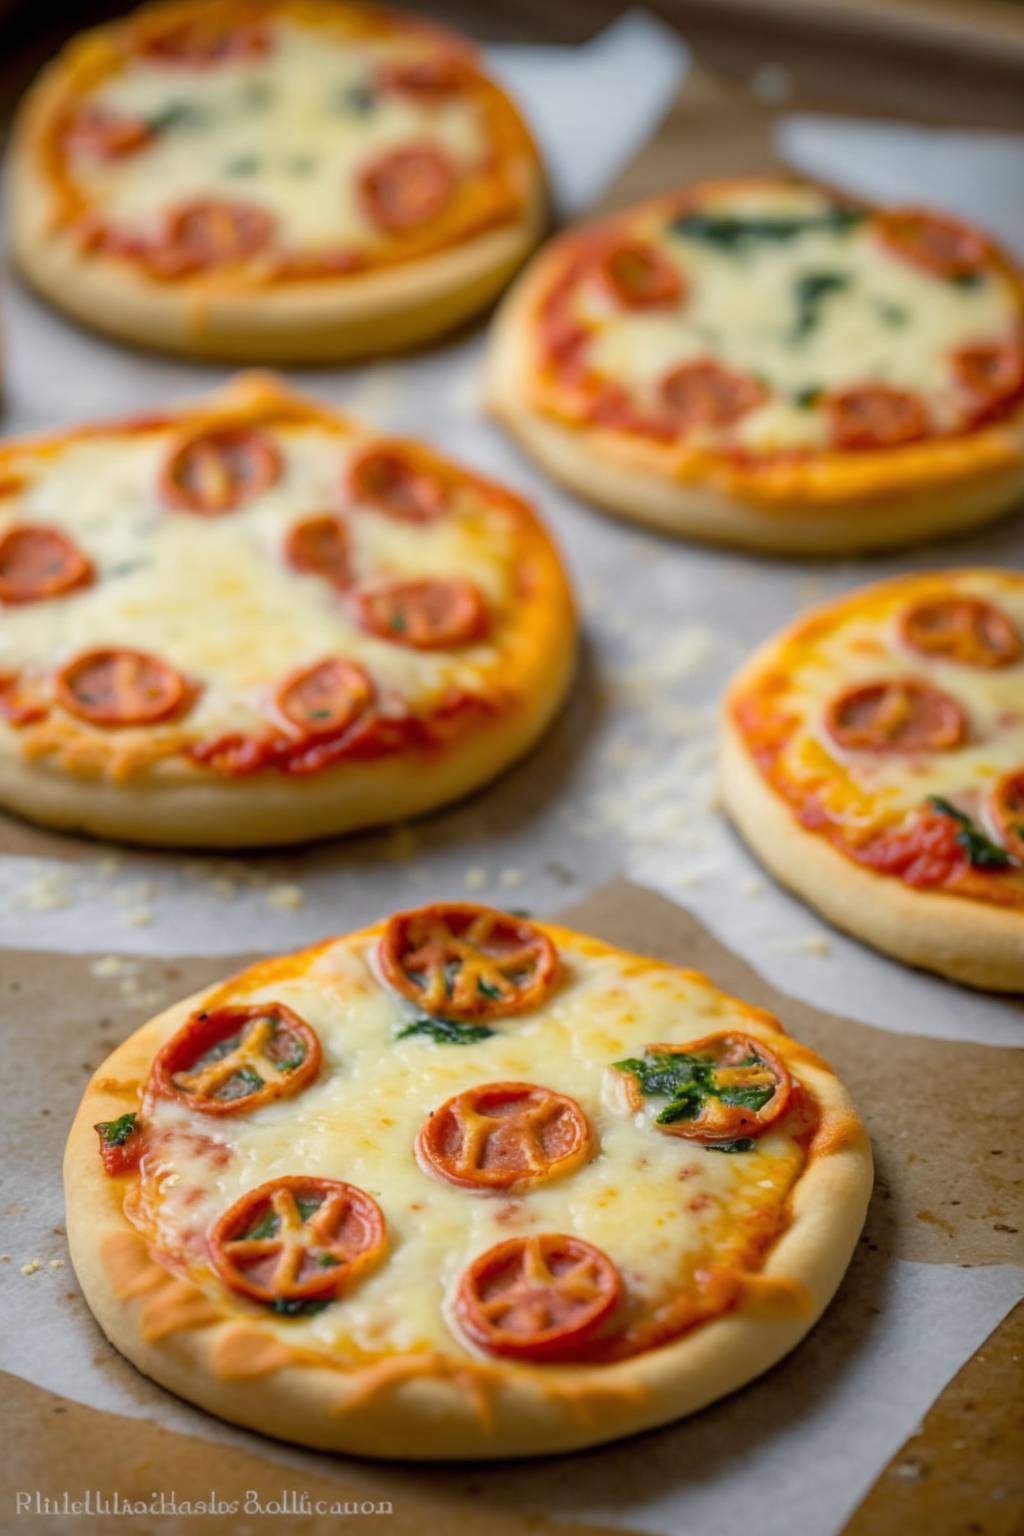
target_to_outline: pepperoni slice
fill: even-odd
[[[480,590],[470,581],[426,579],[417,581],[398,582],[358,594],[359,614],[363,627],[378,637],[424,650],[451,648],[466,644],[481,637],[487,626],[487,609]]]
[[[948,596],[924,600],[903,613],[900,620],[901,635],[907,645],[922,654],[977,667],[996,668],[1010,665],[1020,659],[1024,645],[1017,629],[1009,615],[995,605],[977,597]]]
[[[498,1356],[526,1360],[571,1360],[609,1320],[620,1300],[623,1285],[615,1265],[600,1249],[574,1236],[548,1233],[508,1239],[481,1253],[461,1276],[453,1311],[466,1335],[481,1348]]]
[[[467,60],[453,52],[415,61],[387,63],[380,68],[377,77],[378,86],[384,90],[391,90],[418,100],[448,97],[464,88],[472,78],[472,68]]]
[[[139,116],[93,105],[81,109],[72,116],[63,135],[64,144],[72,152],[106,160],[123,158],[147,145],[154,137],[153,131],[145,119]]]
[[[339,734],[348,728],[372,703],[374,695],[373,686],[364,670],[356,663],[339,658],[331,658],[292,673],[277,690],[276,700],[278,708],[287,721],[305,735],[314,736]]]
[[[211,1259],[220,1277],[234,1290],[287,1312],[289,1303],[334,1299],[382,1259],[386,1242],[384,1217],[375,1201],[365,1191],[339,1180],[310,1176],[287,1176],[270,1180],[242,1196],[214,1224],[209,1239]]]
[[[305,519],[293,525],[286,537],[285,554],[289,564],[297,571],[320,576],[338,589],[345,589],[350,583],[349,543],[347,525],[338,515],[323,514]]]
[[[272,441],[258,430],[242,427],[225,427],[206,431],[185,440],[173,451],[162,471],[160,489],[163,500],[173,507],[207,516],[217,515],[234,510],[272,486],[278,480],[281,470],[280,454]]]
[[[430,523],[444,514],[448,503],[444,485],[428,471],[417,467],[401,449],[386,447],[368,449],[353,461],[348,472],[349,489],[354,498],[403,521],[414,523]]]
[[[366,217],[384,234],[403,234],[416,229],[438,216],[449,202],[454,191],[456,176],[452,163],[441,150],[432,145],[414,145],[389,151],[376,159],[361,172],[357,183],[360,202]]]
[[[150,1081],[153,1090],[206,1114],[225,1115],[251,1110],[280,1098],[291,1097],[315,1078],[321,1063],[321,1043],[310,1025],[286,1005],[272,1002],[255,1005],[230,1005],[193,1015],[161,1048],[154,1060]]]
[[[992,793],[992,812],[1007,851],[1018,860],[1024,862],[1024,767],[1007,772],[997,781]]]
[[[915,394],[881,385],[863,385],[828,395],[824,402],[830,425],[833,446],[842,450],[860,450],[895,447],[924,438],[930,427],[924,403]]]
[[[598,267],[604,285],[616,303],[630,309],[642,309],[667,307],[678,303],[683,293],[682,279],[678,270],[667,257],[651,243],[624,240],[604,254]]]
[[[529,921],[474,903],[437,903],[395,915],[388,921],[380,945],[380,965],[385,978],[398,992],[430,1014],[460,1021],[477,1021],[509,1016],[536,1007],[554,986],[558,964],[554,945],[541,929]]]
[[[230,199],[206,198],[183,203],[171,210],[166,217],[162,239],[147,252],[147,263],[157,275],[172,278],[198,271],[240,263],[266,250],[274,237],[274,218],[265,209],[255,204]]]
[[[878,228],[881,238],[890,249],[908,262],[944,278],[953,278],[971,275],[984,265],[987,255],[987,243],[977,232],[950,218],[919,209],[894,209],[880,215]]]
[[[186,18],[164,29],[140,37],[139,51],[161,63],[194,67],[208,67],[227,62],[263,57],[269,52],[270,36],[265,26],[255,22],[233,23],[210,12]]]
[[[70,713],[93,724],[109,726],[145,725],[163,720],[179,711],[187,695],[186,682],[173,667],[156,656],[135,650],[108,648],[83,653],[65,665],[56,676],[56,695],[61,706]]]
[[[91,583],[94,575],[92,564],[67,535],[53,527],[35,524],[10,525],[0,536],[0,603],[13,604],[47,599],[65,594]]]
[[[681,428],[724,428],[732,425],[766,399],[766,390],[757,380],[728,369],[710,358],[685,364],[672,370],[663,380],[660,391],[663,402]]]
[[[983,418],[1013,400],[1024,391],[1024,345],[1015,341],[967,346],[953,354],[952,365],[957,381],[973,401],[977,417]]]
[[[422,1164],[447,1181],[463,1188],[481,1190],[523,1189],[551,1181],[576,1170],[590,1156],[593,1146],[592,1132],[583,1110],[573,1098],[538,1085],[518,1082],[501,1082],[472,1087],[452,1097],[430,1115],[417,1138],[417,1152]]]
[[[793,1081],[779,1057],[755,1038],[731,1032],[715,1034],[684,1044],[654,1044],[647,1047],[643,1059],[618,1062],[613,1069],[624,1092],[624,1109],[633,1114],[647,1096],[666,1100],[653,1122],[661,1132],[705,1143],[719,1142],[759,1135],[781,1116],[790,1102]]]
[[[825,719],[828,731],[841,748],[859,751],[941,751],[957,748],[966,740],[967,724],[963,711],[955,699],[931,685],[911,678],[866,683],[846,690],[833,699],[827,707]]]

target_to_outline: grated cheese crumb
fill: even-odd
[[[65,1267],[65,1263],[63,1259],[57,1258],[49,1261],[49,1268],[57,1270]]]
[[[514,888],[519,886],[522,882],[524,878],[523,872],[519,869],[514,867],[506,867],[501,872],[499,878],[499,883],[506,888]]]
[[[488,878],[486,870],[478,866],[465,870],[464,883],[467,889],[478,890],[485,886]]]
[[[807,935],[799,941],[798,947],[801,952],[809,954],[822,955],[829,953],[831,949],[830,941],[822,935]]]
[[[113,955],[97,958],[92,964],[90,968],[93,975],[98,978],[128,977],[136,975],[138,969],[138,964],[125,958]]]
[[[30,910],[42,912],[70,907],[74,901],[69,886],[68,877],[65,873],[51,871],[37,874],[18,890],[18,895],[22,904]]]
[[[270,887],[266,895],[266,902],[269,907],[279,911],[287,911],[294,910],[303,907],[305,898],[302,890],[297,884],[280,883]]]
[[[29,1276],[38,1271],[42,1266],[41,1260],[34,1259],[21,1265],[20,1268],[22,1275]]]
[[[145,908],[140,908],[136,910],[125,914],[125,922],[133,927],[148,926],[153,920],[153,913],[151,909]]]

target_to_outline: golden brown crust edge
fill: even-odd
[[[775,878],[839,928],[895,958],[976,988],[1011,992],[1024,991],[1024,923],[1020,914],[945,893],[913,890],[897,879],[860,867],[819,836],[801,827],[756,767],[731,716],[727,698],[723,722],[720,755],[720,788],[724,809],[747,844]],[[735,696],[751,669],[746,669],[730,690]]]
[[[269,1435],[326,1450],[376,1457],[422,1460],[489,1459],[564,1452],[639,1432],[688,1414],[750,1381],[791,1350],[815,1323],[841,1282],[859,1235],[873,1184],[868,1140],[842,1085],[818,1059],[800,1049],[800,1069],[834,1128],[828,1148],[815,1155],[794,1193],[791,1225],[775,1245],[763,1272],[767,1285],[753,1286],[732,1312],[657,1350],[608,1367],[511,1367],[467,1359],[454,1371],[406,1372],[407,1356],[394,1379],[348,1374],[322,1367],[284,1365],[265,1375],[225,1376],[216,1363],[225,1359],[226,1337],[239,1323],[209,1320],[155,1339],[142,1321],[153,1292],[145,1287],[129,1298],[117,1293],[101,1253],[105,1243],[132,1230],[122,1214],[116,1182],[102,1173],[93,1125],[130,1108],[124,1086],[139,1083],[157,1047],[207,994],[199,994],[157,1017],[120,1046],[92,1078],[71,1129],[64,1162],[68,1237],[73,1263],[87,1300],[108,1339],[147,1376],[220,1417]],[[581,943],[590,950],[611,948],[550,925],[542,925],[559,943]]]
[[[782,554],[830,555],[898,547],[979,527],[1008,513],[1024,499],[1024,408],[1006,423],[981,432],[967,455],[961,441],[929,444],[933,472],[917,477],[903,472],[896,483],[869,485],[859,472],[846,494],[746,496],[708,479],[674,477],[659,466],[659,454],[615,431],[570,426],[537,409],[530,401],[528,353],[536,302],[560,256],[561,242],[553,242],[533,260],[503,300],[491,328],[485,375],[485,400],[490,411],[546,471],[573,492],[615,514],[673,533],[728,546]]]
[[[547,192],[538,156],[523,161],[524,199],[521,217],[436,254],[366,276],[233,291],[210,282],[205,289],[153,281],[126,261],[80,253],[67,234],[55,235],[51,228],[51,197],[37,163],[43,124],[61,91],[65,67],[59,59],[49,64],[29,91],[12,128],[8,158],[8,214],[12,255],[21,274],[46,300],[81,323],[135,345],[187,356],[242,363],[287,364],[346,362],[405,351],[441,336],[483,309],[498,296],[541,237],[547,218]]]

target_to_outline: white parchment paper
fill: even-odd
[[[671,541],[615,522],[556,489],[478,411],[478,381],[484,338],[477,332],[402,363],[293,375],[293,382],[389,430],[418,434],[535,498],[558,535],[578,590],[586,629],[577,689],[561,721],[531,759],[461,806],[413,825],[302,851],[244,858],[185,858],[75,846],[38,860],[0,852],[0,945],[119,956],[281,950],[367,921],[404,903],[464,894],[547,913],[622,872],[682,902],[778,986],[818,1005],[891,1029],[1006,1045],[1021,1040],[1024,1023],[1020,1005],[967,992],[900,967],[836,933],[765,878],[714,811],[715,704],[726,678],[754,645],[802,609],[863,582],[917,567],[973,562],[1024,565],[1024,529],[1012,519],[972,538],[887,558],[820,565],[755,559]],[[835,1306],[848,1308],[854,1340],[841,1362],[824,1355],[814,1335],[798,1354],[809,1395],[804,1419],[774,1422],[774,1374],[679,1428],[572,1460],[485,1472],[487,1498],[659,1532],[727,1536],[746,1527],[781,1536],[797,1508],[802,1536],[831,1536],[949,1379],[1021,1293],[1018,1270],[889,1263],[866,1330],[860,1254]],[[582,49],[493,49],[493,64],[522,99],[548,154],[560,208],[575,212],[596,196],[654,126],[686,70],[687,54],[670,32],[637,13]],[[930,199],[980,220],[1024,249],[1020,180],[1024,140],[803,117],[784,123],[781,145],[797,167],[869,194]],[[10,432],[155,406],[215,386],[227,371],[137,355],[76,330],[13,284],[5,294]],[[131,1389],[130,1372],[96,1371],[97,1334],[89,1319],[56,1310],[50,1291],[64,1280],[45,1267],[28,1282],[13,1265],[0,1267],[0,1365],[77,1400],[130,1415],[151,1412]],[[13,1217],[5,1243],[15,1255],[34,1253],[61,1216],[57,1183]],[[238,1435],[173,1399],[159,1398],[161,1423],[226,1438]],[[428,1479],[459,1487],[463,1471],[394,1469],[395,1497]],[[738,1431],[743,1457],[721,1461],[722,1424]],[[260,1442],[264,1454],[301,1470],[303,1455]],[[153,1010],[139,995],[139,1023]]]

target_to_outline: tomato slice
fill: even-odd
[[[909,208],[888,210],[879,215],[878,229],[881,238],[888,248],[910,263],[944,278],[953,278],[971,275],[984,265],[988,252],[986,241],[975,231],[953,219],[923,210]]]
[[[380,638],[425,650],[453,648],[479,639],[487,629],[487,609],[481,593],[474,583],[462,580],[425,579],[417,581],[397,582],[357,594],[360,621],[366,630]]]
[[[755,378],[732,371],[710,358],[688,363],[674,369],[663,379],[660,390],[663,403],[681,428],[724,428],[732,425],[764,401],[768,392]]]
[[[380,89],[393,91],[418,99],[444,98],[452,95],[465,87],[474,76],[469,61],[454,52],[418,60],[383,64],[377,74],[377,83]]]
[[[385,234],[398,235],[415,230],[438,216],[451,199],[456,184],[456,172],[449,158],[435,145],[423,144],[398,148],[384,153],[365,167],[358,177],[357,187],[360,203],[367,219]]]
[[[373,702],[374,688],[364,669],[356,663],[339,658],[331,658],[292,673],[279,687],[276,697],[277,706],[284,718],[305,735],[316,736],[339,733],[347,729]]]
[[[194,67],[208,67],[227,62],[263,57],[269,52],[271,39],[266,27],[257,22],[232,22],[225,17],[216,15],[211,7],[210,13],[202,12],[181,20],[161,30],[143,32],[139,41],[139,51],[161,63]]]
[[[291,527],[285,540],[285,554],[289,564],[297,571],[318,575],[340,590],[346,588],[351,579],[348,530],[343,518],[333,514],[323,514],[302,520]]]
[[[683,284],[680,272],[656,246],[647,242],[623,240],[602,255],[598,269],[602,282],[614,301],[625,308],[642,309],[667,307],[677,304],[683,296]]]
[[[63,142],[70,151],[105,160],[122,158],[140,149],[152,141],[154,134],[146,120],[139,116],[93,105],[81,108],[70,118],[63,136]]]
[[[833,446],[842,450],[862,450],[894,447],[916,441],[926,436],[929,430],[928,414],[923,403],[915,394],[881,385],[864,385],[827,395],[824,401]]]
[[[16,674],[0,674],[0,719],[17,728],[30,724],[45,718],[48,713],[48,708],[41,698],[24,688],[21,678]]]
[[[380,447],[364,451],[350,465],[348,473],[349,492],[357,500],[400,520],[413,523],[429,523],[441,517],[447,509],[446,489],[436,476],[414,464],[400,448]]]
[[[206,516],[218,515],[236,509],[271,487],[282,472],[280,455],[274,443],[262,432],[246,427],[222,427],[208,430],[188,438],[178,445],[165,463],[160,482],[160,492],[165,502],[173,507]]]
[[[653,1122],[661,1132],[705,1143],[722,1142],[759,1135],[781,1116],[790,1102],[793,1081],[779,1057],[755,1038],[727,1031],[684,1044],[652,1044],[646,1048],[644,1059],[616,1063],[613,1069],[625,1093],[625,1109],[635,1113],[647,1096],[667,1100]]]
[[[385,978],[399,993],[431,1015],[462,1021],[481,1021],[518,1014],[538,1006],[554,986],[558,967],[556,948],[542,930],[529,921],[474,903],[437,903],[391,916],[380,943],[380,964]]]
[[[68,535],[53,527],[37,524],[10,525],[0,536],[0,603],[13,604],[41,600],[63,595],[91,583],[94,576],[93,566]]]
[[[610,1319],[620,1300],[623,1285],[616,1267],[602,1250],[574,1236],[546,1233],[508,1239],[481,1253],[460,1277],[454,1312],[465,1334],[482,1349],[499,1356],[525,1360],[571,1360]]]
[[[383,1214],[371,1196],[356,1186],[337,1180],[312,1176],[287,1176],[273,1179],[244,1194],[214,1223],[209,1239],[211,1260],[220,1277],[235,1291],[287,1311],[287,1303],[334,1299],[380,1261],[385,1251],[386,1232]]]
[[[976,597],[951,596],[926,599],[904,612],[899,622],[904,643],[922,654],[968,665],[992,669],[1010,665],[1020,659],[1024,645],[1013,620],[997,605]]]
[[[163,1046],[154,1059],[150,1080],[152,1090],[206,1114],[227,1115],[255,1109],[274,1100],[294,1095],[315,1079],[321,1064],[321,1045],[313,1028],[290,1008],[274,1001],[255,1005],[230,1005],[193,1015]]]
[[[976,417],[982,419],[1016,399],[1024,390],[1024,344],[1015,341],[968,346],[954,353],[952,360],[953,371],[957,381],[974,402]]]
[[[932,685],[913,679],[892,679],[855,686],[840,693],[827,706],[825,722],[830,735],[843,749],[859,751],[942,751],[960,747],[967,737],[967,723],[963,710],[956,700]]]
[[[56,675],[56,695],[61,706],[70,713],[93,724],[109,726],[145,725],[163,720],[179,711],[187,698],[188,690],[184,679],[170,664],[148,653],[126,649],[107,648],[82,653],[64,666]]]
[[[99,1149],[104,1171],[111,1176],[118,1176],[133,1171],[138,1168],[144,1150],[145,1138],[136,1113],[127,1113],[112,1121],[96,1123],[94,1127],[99,1137]]]
[[[258,205],[236,200],[205,198],[180,204],[166,215],[162,238],[146,252],[146,260],[156,275],[172,278],[207,269],[240,263],[266,250],[271,244],[275,230],[274,219],[270,213]]]
[[[992,813],[1007,851],[1014,857],[1024,863],[1024,766],[1002,775],[992,790]]]
[[[453,1096],[429,1116],[417,1138],[417,1152],[423,1166],[458,1187],[487,1191],[529,1188],[561,1177],[581,1167],[593,1150],[593,1136],[586,1116],[575,1099],[544,1087],[523,1082],[501,1082],[475,1086]]]

